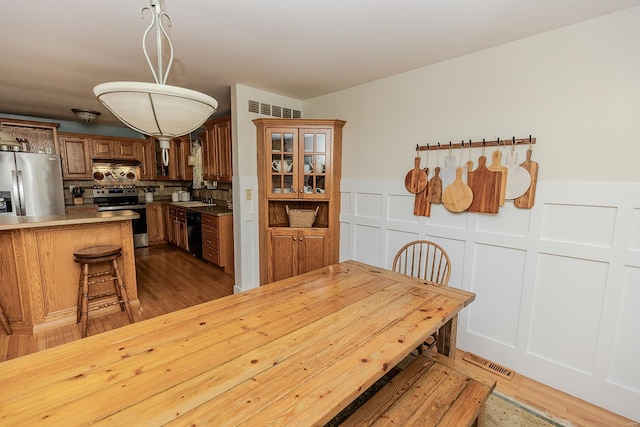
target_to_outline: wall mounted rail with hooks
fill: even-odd
[[[445,150],[467,148],[478,148],[496,146],[506,146],[504,147],[514,146],[520,144],[535,144],[537,139],[530,136],[526,138],[520,138],[500,139],[489,141],[484,140],[480,141],[463,141],[455,143],[451,141],[447,143],[438,143],[423,145],[416,145],[416,151]]]

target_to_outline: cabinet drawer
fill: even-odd
[[[169,207],[168,209],[169,215],[174,217],[176,216],[176,212],[178,210],[174,207]]]
[[[185,219],[186,221],[186,211],[182,209],[176,209],[176,216],[181,219]]]
[[[219,230],[217,227],[213,227],[202,224],[202,232],[203,238],[209,237],[212,238],[218,239],[219,237]]]
[[[217,265],[220,265],[220,254],[218,249],[208,246],[203,244],[203,259],[204,259]]]
[[[219,240],[216,238],[205,236],[203,236],[203,245],[205,245],[217,250],[219,250],[220,246],[219,245]]]
[[[219,220],[217,216],[203,215],[202,216],[202,224],[214,227],[218,227],[219,223]]]

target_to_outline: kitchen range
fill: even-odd
[[[106,212],[130,210],[138,214],[139,218],[132,221],[134,242],[135,248],[149,246],[146,215],[146,204],[138,200],[137,178],[139,174],[139,166],[135,164],[100,164],[96,163],[93,168],[94,186],[92,190],[93,201],[98,207],[98,212]]]

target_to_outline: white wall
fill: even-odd
[[[638,340],[640,281],[640,150],[640,6],[628,10],[304,102],[305,117],[327,117],[347,120],[344,130],[341,230],[341,259],[351,258],[389,268],[393,255],[403,242],[425,236],[440,242],[453,257],[452,285],[477,292],[477,299],[460,317],[459,346],[491,359],[535,379],[636,420],[640,420],[640,345]],[[537,138],[533,156],[540,165],[537,199],[533,210],[519,210],[508,201],[498,214],[454,214],[435,204],[429,219],[412,216],[413,197],[404,190],[403,179],[413,163],[415,144],[518,137],[531,135]],[[429,167],[435,167],[439,157],[431,151]],[[481,150],[475,149],[470,157],[476,162]],[[439,160],[441,167],[447,152],[442,151]],[[521,160],[526,149],[518,148]],[[460,149],[452,154],[461,160]]]
[[[239,292],[258,287],[259,283],[258,208],[256,196],[258,190],[256,128],[252,120],[266,116],[248,112],[248,100],[299,110],[303,109],[300,101],[240,85],[235,85],[231,90],[232,116],[233,166],[234,175],[233,180],[234,222],[235,277],[236,281],[234,292]]]
[[[534,158],[541,164],[540,181],[640,181],[640,171],[636,160],[640,158],[640,24],[640,7],[508,44],[310,100],[304,103],[306,117],[336,117],[347,121],[344,131],[344,179],[372,178],[399,179],[412,167],[416,144],[487,139],[535,136],[539,142],[534,148]],[[434,166],[436,159],[432,154],[429,165]],[[478,150],[472,156],[477,158]]]

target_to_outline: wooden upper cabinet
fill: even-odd
[[[136,147],[137,152],[136,157],[140,162],[140,174],[139,179],[144,180],[152,180],[154,177],[154,173],[155,161],[154,157],[155,153],[152,147],[152,141],[148,139],[139,141]]]
[[[113,147],[113,140],[109,139],[95,139],[95,138],[91,140],[91,149],[92,157],[97,158],[114,158]]]
[[[137,157],[137,152],[136,147],[139,142],[134,140],[114,140],[114,149],[117,158],[136,159]]]
[[[91,156],[90,139],[87,137],[66,135],[61,133],[58,138],[59,142],[59,147],[62,163],[63,178],[76,179],[92,179],[92,169]]]
[[[226,115],[225,117],[214,119],[205,123],[205,138],[202,145],[203,165],[203,179],[211,181],[231,182],[232,178],[231,117]]]
[[[193,179],[193,165],[188,165],[188,159],[191,154],[191,143],[188,135],[176,138],[172,141],[175,146],[176,154],[176,179],[189,181]]]
[[[137,154],[136,145],[140,142],[132,139],[99,138],[91,138],[92,158],[105,159],[137,159]]]

